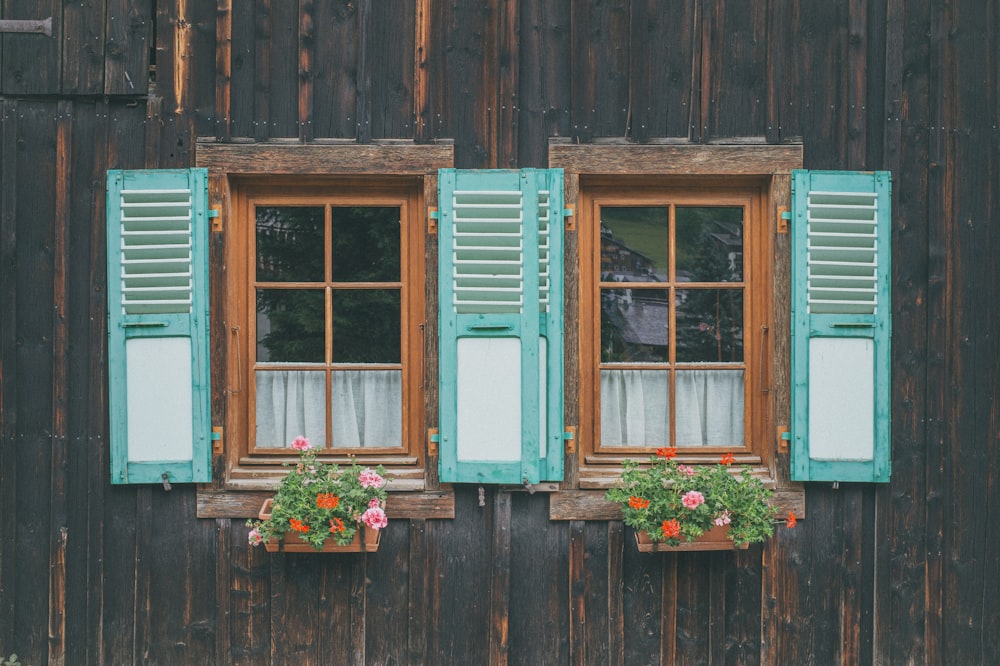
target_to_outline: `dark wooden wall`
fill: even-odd
[[[1000,260],[1000,3],[995,0],[683,0],[450,0],[2,0],[0,19],[53,18],[53,35],[0,35],[0,659],[16,652],[25,664],[486,664],[991,664],[1000,652],[1000,532],[993,526],[1000,511]],[[111,487],[108,480],[104,195],[105,169],[192,166],[197,136],[227,141],[454,140],[457,168],[544,166],[550,136],[580,141],[802,142],[807,168],[892,170],[894,215],[893,475],[887,487],[809,485],[807,520],[746,552],[642,556],[634,551],[620,522],[550,521],[546,496],[489,491],[481,508],[474,489],[457,489],[455,520],[396,520],[375,557],[274,557],[248,547],[242,520],[197,518],[194,488]]]

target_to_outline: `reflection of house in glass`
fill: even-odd
[[[696,247],[689,247],[684,261],[679,258],[675,276],[674,306],[677,310],[677,360],[700,361],[742,360],[742,289],[683,289],[683,284],[692,282],[724,284],[742,280],[742,225],[706,219],[702,224]],[[624,282],[622,288],[604,288],[601,292],[603,361],[608,362],[668,362],[670,292],[665,267],[657,267],[652,259],[614,237],[610,229],[601,226],[601,282]],[[641,283],[663,283],[663,288],[648,287],[630,288]]]

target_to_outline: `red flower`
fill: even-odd
[[[335,533],[342,533],[344,530],[344,525],[343,521],[339,518],[336,517],[330,520],[330,532]]]
[[[292,530],[302,533],[305,533],[309,531],[309,526],[305,524],[300,520],[292,518],[294,519],[290,519],[290,526]]]
[[[727,453],[721,458],[720,463],[724,465],[732,465],[735,461],[735,456],[730,452]]]
[[[670,460],[676,457],[677,451],[676,447],[661,447],[656,450],[656,455],[665,459]]]
[[[786,521],[786,528],[794,528],[797,523],[797,518],[793,511],[789,511]]]
[[[676,519],[664,520],[661,527],[665,538],[677,538],[680,534],[680,524]]]
[[[629,500],[629,506],[634,509],[644,509],[648,507],[650,503],[649,500],[634,496],[631,496]]]
[[[318,508],[333,509],[337,507],[339,503],[339,497],[332,493],[319,493],[316,500]]]

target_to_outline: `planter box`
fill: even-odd
[[[263,543],[266,552],[326,553],[349,552],[374,552],[378,550],[381,532],[363,525],[355,534],[352,542],[346,545],[338,545],[332,536],[325,541],[322,550],[317,550],[310,544],[301,540],[296,532],[286,532],[283,538],[277,542],[271,541]],[[260,519],[265,520],[270,517],[273,499],[267,499],[262,506],[258,515]]]
[[[634,533],[639,552],[663,552],[732,550],[736,548],[729,538],[729,526],[714,526],[695,540],[687,542],[682,541],[678,546],[669,546],[665,541],[657,542],[653,541],[646,532],[642,531]],[[743,545],[738,549],[747,549],[749,545]]]

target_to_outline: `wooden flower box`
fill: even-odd
[[[356,533],[351,543],[344,545],[338,545],[333,537],[328,538],[321,550],[317,550],[310,544],[300,539],[296,532],[286,532],[283,538],[277,542],[270,541],[263,544],[267,552],[315,553],[360,552],[374,552],[378,550],[381,532],[363,525]],[[273,499],[267,499],[262,506],[258,515],[260,519],[265,520],[270,517]]]
[[[639,552],[670,552],[693,551],[708,551],[731,550],[737,548],[729,538],[729,526],[714,526],[694,540],[688,542],[682,541],[678,546],[670,546],[664,541],[659,542],[653,541],[645,531],[636,531],[635,536]],[[738,549],[747,549],[749,545],[742,545]]]

